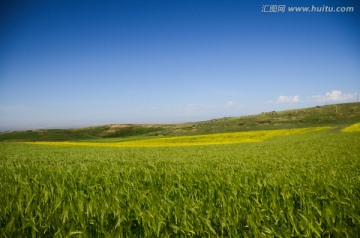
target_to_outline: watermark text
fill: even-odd
[[[320,6],[311,5],[313,6],[297,6],[277,5],[262,5],[261,12],[264,13],[283,13],[287,12],[302,13],[350,13],[355,11],[355,8],[351,6],[347,6],[337,7],[324,5]]]

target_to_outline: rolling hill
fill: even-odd
[[[236,117],[228,117],[199,122],[176,124],[113,124],[94,127],[71,129],[47,129],[5,132],[0,134],[0,141],[69,141],[92,140],[106,140],[107,137],[109,141],[136,138],[167,136],[196,135],[227,132],[235,132],[274,129],[296,128],[314,126],[334,126],[340,128],[353,123],[360,121],[360,103],[356,103],[334,104],[330,105],[299,109],[267,112],[255,115]]]

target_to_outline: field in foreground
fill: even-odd
[[[63,236],[98,237],[110,236],[131,237],[257,237],[265,236],[286,237],[296,236],[355,237],[360,233],[360,132],[324,131],[278,137],[256,143],[171,147],[136,148],[62,147],[14,143],[0,143],[0,234],[4,237],[59,237]]]

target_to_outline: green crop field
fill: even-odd
[[[360,233],[360,133],[355,128],[350,132],[342,131],[338,128],[327,130],[273,137],[259,142],[234,144],[158,147],[119,147],[61,146],[7,142],[0,142],[0,237],[213,237],[357,237]]]

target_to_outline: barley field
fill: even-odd
[[[78,146],[55,146],[50,144],[0,143],[0,237],[206,237],[357,237],[360,233],[360,132],[349,133],[327,129],[280,135],[255,142],[188,146],[128,147]]]

